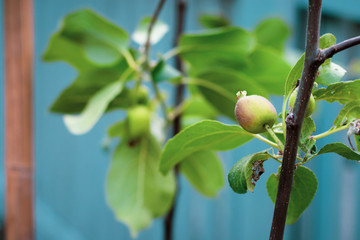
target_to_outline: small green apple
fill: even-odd
[[[255,95],[249,96],[240,96],[237,102],[235,109],[235,115],[237,120],[242,128],[251,133],[261,133],[266,131],[266,125],[272,127],[276,120],[277,116],[276,110],[272,103],[265,98],[261,96]]]
[[[310,116],[314,111],[316,106],[316,103],[314,98],[312,94],[311,94],[309,102],[307,107],[306,110],[305,114],[305,118]],[[298,88],[296,88],[292,93],[290,96],[289,101],[289,105],[291,109],[293,109],[295,102],[298,91]]]
[[[129,109],[126,121],[126,124],[128,136],[131,139],[139,138],[140,136],[145,135],[149,133],[150,129],[151,112],[149,108],[143,105],[138,105],[134,107]]]

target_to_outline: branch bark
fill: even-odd
[[[165,240],[171,240],[172,238],[173,232],[174,218],[176,206],[177,198],[179,191],[179,185],[178,181],[179,169],[177,164],[175,167],[175,174],[177,186],[176,192],[173,204],[170,210],[165,218]],[[176,22],[177,24],[174,45],[177,46],[181,35],[183,33],[185,20],[186,6],[186,0],[177,0],[177,18]],[[184,96],[184,92],[185,88],[184,84],[179,84],[176,88],[175,104],[175,108],[179,106],[183,102]],[[173,124],[173,137],[181,131],[181,114],[178,114],[175,118]],[[181,60],[178,55],[175,60],[175,66],[180,72],[184,73],[183,65]]]
[[[301,78],[298,93],[295,102],[294,108],[292,113],[290,113],[286,120],[286,138],[284,151],[283,162],[281,169],[277,195],[274,212],[270,236],[270,240],[275,240],[282,239],[283,237],[287,212],[293,181],[294,170],[297,151],[301,129],[304,118],[307,105],[308,104],[315,79],[318,69],[321,63],[318,59],[318,56],[320,52],[318,48],[322,0],[309,0],[306,42],[305,59],[304,66]]]
[[[270,239],[275,240],[282,239],[284,232],[287,212],[293,181],[295,167],[295,163],[300,135],[305,113],[311,94],[316,75],[320,66],[326,59],[330,58],[337,53],[354,46],[360,44],[360,36],[349,39],[334,45],[321,51],[318,46],[319,44],[322,0],[309,0],[307,27],[305,57],[304,66],[301,78],[298,92],[294,106],[293,112],[289,114],[286,120],[286,137],[282,168],[280,174],[277,196],[270,235]]]

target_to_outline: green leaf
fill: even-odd
[[[203,150],[194,153],[186,157],[180,164],[180,172],[184,174],[190,183],[201,193],[206,196],[211,197],[215,197],[218,192],[224,185],[224,178],[223,167],[221,162],[215,153],[210,151]]]
[[[355,143],[356,143],[357,151],[360,152],[360,136],[358,135],[354,135]]]
[[[180,80],[182,76],[180,72],[168,64],[166,64],[164,60],[161,59],[151,70],[151,76],[153,81],[157,83],[167,81],[175,83],[178,83]]]
[[[287,213],[286,224],[292,224],[296,222],[303,212],[311,203],[315,195],[317,190],[318,184],[315,174],[309,169],[303,166],[298,166],[294,172],[294,177],[292,189]],[[280,172],[280,167],[278,173],[279,174],[271,174],[267,181],[266,185],[268,194],[273,203],[276,203],[276,198]]]
[[[247,57],[248,64],[246,68],[242,72],[251,77],[258,84],[263,88],[266,89],[269,94],[284,95],[284,84],[287,76],[291,68],[290,66],[282,57],[270,50],[265,48],[258,47]]]
[[[198,71],[204,68],[208,68],[211,66],[225,66],[228,68],[238,69],[245,64],[246,59],[245,57],[252,49],[254,45],[254,40],[252,35],[246,30],[236,27],[228,27],[224,28],[220,28],[209,30],[204,33],[198,34],[185,34],[180,38],[179,45],[180,54],[184,61],[191,65],[191,69]]]
[[[144,17],[139,24],[136,29],[132,36],[133,40],[140,45],[144,45],[146,42],[148,33],[148,29],[150,24],[152,20],[152,17]],[[163,22],[159,20],[157,20],[154,24],[152,28],[152,30],[150,38],[150,42],[151,44],[155,44],[161,40],[164,35],[168,32],[168,26]]]
[[[323,64],[320,66],[318,74],[316,78],[316,82],[323,85],[327,86],[334,83],[338,82],[342,79],[346,72],[347,71],[340,66],[336,64],[331,62],[330,64],[326,64],[326,65]]]
[[[110,126],[108,130],[108,136],[111,138],[117,137],[121,137],[124,136],[126,130],[125,121],[120,121]]]
[[[244,130],[240,126],[232,125],[226,125],[216,121],[210,120],[204,120],[188,127],[183,130],[178,134],[167,142],[161,155],[160,164],[160,171],[165,174],[169,171],[178,163],[188,156],[196,152],[201,150],[224,151],[230,150],[242,145],[252,139],[252,135]]]
[[[304,57],[304,53],[292,69],[287,77],[285,85],[285,95],[284,99],[288,99],[288,98],[292,92],[295,87],[296,82],[299,80],[300,80],[303,68],[305,56]]]
[[[117,219],[127,224],[131,231],[132,236],[135,237],[138,231],[147,227],[151,224],[152,219],[162,216],[168,211],[172,204],[175,193],[175,179],[173,173],[163,176],[158,170],[158,162],[160,154],[160,147],[154,139],[150,138],[142,138],[138,144],[134,145],[129,145],[126,141],[122,141],[117,147],[113,156],[111,165],[107,176],[106,193],[108,202],[114,212]]]
[[[324,49],[329,47],[335,44],[336,44],[336,38],[333,34],[329,33],[325,33],[327,34],[322,35],[319,40],[319,47],[320,49]]]
[[[68,63],[74,67],[81,72],[82,71],[86,71],[90,70],[94,68],[94,63],[90,61],[87,57],[83,48],[76,43],[66,38],[59,33],[55,33],[49,40],[49,44],[45,52],[42,57],[43,61],[49,61],[47,62],[58,61],[63,61]]]
[[[331,143],[324,146],[324,147],[320,149],[317,155],[328,153],[335,153],[347,159],[352,160],[360,160],[360,152],[353,151],[353,150],[344,144],[342,143]]]
[[[247,193],[247,190],[253,192],[256,182],[264,171],[262,167],[263,162],[267,160],[272,157],[268,152],[270,150],[266,150],[261,152],[252,154],[245,157],[240,160],[233,166],[228,175],[228,179],[230,186],[234,192],[239,193]]]
[[[313,92],[314,97],[317,101],[320,100],[324,100],[330,103],[337,101],[341,104],[345,104],[352,101],[359,100],[360,100],[360,79],[357,80],[342,82],[335,83],[330,85],[326,88],[321,88]]]
[[[121,74],[120,72],[111,69],[94,69],[93,71],[81,72],[71,85],[64,89],[53,103],[50,109],[51,112],[67,114],[80,113],[85,107],[87,103],[94,94],[107,85],[119,79]],[[111,102],[107,110],[111,110],[117,108],[125,108],[130,104],[131,98],[129,91],[125,88],[117,98]],[[119,70],[125,68],[119,65]]]
[[[303,152],[307,154],[310,153],[308,154],[312,155],[316,154],[317,150],[317,148],[315,144],[316,142],[316,140],[312,138],[307,138],[309,139],[306,139],[302,142],[300,143],[300,147]]]
[[[315,124],[312,118],[310,117],[308,117],[304,119],[301,131],[300,139],[300,143],[302,143],[307,139],[309,138],[316,129]]]
[[[103,114],[111,101],[122,91],[124,83],[119,81],[110,84],[105,87],[99,91],[94,95],[91,98],[88,102],[81,114],[77,115],[64,115],[64,122],[69,131],[73,134],[79,135],[87,132],[93,127]]]
[[[184,101],[182,107],[182,115],[185,116],[200,116],[208,119],[215,118],[218,114],[218,112],[211,106],[207,100],[203,98],[200,94],[195,94],[197,95],[193,95],[189,98]]]
[[[333,125],[337,127],[339,127],[343,124],[347,122],[351,122],[351,121],[356,119],[360,119],[360,100],[356,100],[348,103],[343,107],[334,121]]]
[[[210,29],[213,28],[225,27],[230,26],[230,23],[228,19],[223,16],[217,15],[202,14],[199,18],[199,21],[202,27]]]
[[[251,78],[246,75],[239,72],[233,71],[229,69],[216,69],[210,70],[210,69],[199,74],[194,78],[190,80],[190,84],[194,84],[197,85],[200,92],[205,98],[208,102],[212,104],[217,110],[229,118],[234,119],[234,110],[237,99],[236,98],[236,93],[239,89],[248,91],[248,95],[257,94],[255,95],[267,96],[267,91],[263,88],[255,81]]]
[[[72,12],[63,19],[61,29],[52,36],[48,47],[42,58],[46,61],[66,61],[72,65],[80,71],[88,70],[97,65],[113,65],[122,58],[120,52],[126,49],[128,45],[128,35],[125,31],[89,9]]]
[[[288,26],[283,20],[275,18],[271,18],[273,19],[268,19],[261,22],[257,25],[254,31],[254,33],[258,43],[265,46],[270,47],[281,52],[285,51],[284,50],[285,43],[288,38],[290,34],[290,30]]]

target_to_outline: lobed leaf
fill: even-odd
[[[144,17],[140,22],[132,36],[133,40],[140,45],[144,45],[146,42],[148,34],[148,29],[150,24],[152,20],[152,17]],[[168,32],[169,28],[165,23],[159,20],[157,20],[154,24],[152,28],[152,30],[150,38],[150,42],[151,44],[155,44],[160,41],[167,32]]]
[[[293,185],[290,197],[286,220],[286,224],[292,224],[296,222],[303,212],[311,203],[316,193],[318,184],[315,174],[309,169],[303,166],[298,166],[294,172],[294,176]],[[276,201],[277,191],[279,180],[280,167],[278,173],[279,174],[271,174],[267,181],[266,185],[268,194],[273,203],[277,202]]]
[[[218,192],[224,185],[224,177],[223,168],[222,164],[220,160],[214,152],[205,150],[201,150],[190,155],[185,158],[180,164],[180,172],[183,173],[190,183],[201,193],[206,196],[211,197],[215,197]]]
[[[313,92],[314,98],[317,100],[324,100],[330,103],[337,101],[341,104],[345,104],[351,102],[351,101],[360,100],[360,79],[357,80],[342,82],[335,83],[330,85],[326,88],[321,88]]]
[[[83,111],[78,115],[64,115],[64,122],[69,131],[73,134],[79,135],[87,132],[93,127],[103,114],[107,108],[110,102],[122,91],[124,83],[119,81],[110,84],[105,87],[92,96],[86,105]]]
[[[160,160],[160,171],[165,174],[171,170],[175,165],[183,160],[190,155],[200,150],[223,151],[233,149],[249,141],[253,138],[251,134],[242,129],[240,126],[232,125],[226,125],[214,120],[203,120],[186,128],[174,137],[168,141],[164,147]]]
[[[132,236],[136,237],[138,231],[147,227],[151,224],[152,219],[162,216],[168,211],[172,204],[174,198],[176,185],[173,173],[163,176],[158,170],[158,162],[160,154],[160,147],[157,142],[152,137],[143,138],[135,146],[129,145],[126,141],[122,141],[115,150],[108,173],[106,187],[106,192],[108,203],[112,209],[117,219],[127,224],[131,231]]]
[[[333,125],[337,127],[340,127],[343,123],[347,122],[351,122],[351,121],[356,119],[360,119],[360,100],[356,100],[348,103],[343,107],[334,121]]]
[[[254,31],[255,36],[258,43],[265,46],[269,47],[283,53],[284,49],[285,43],[288,38],[290,34],[290,29],[286,23],[282,20],[277,18],[270,18],[272,19],[267,19],[259,23],[256,27]]]
[[[97,66],[110,65],[116,64],[121,58],[121,51],[127,48],[128,44],[128,35],[125,31],[89,9],[85,9],[68,14],[62,21],[61,29],[52,36],[50,40],[49,45],[43,56],[44,61],[66,61],[80,71],[84,71],[89,70]]]
[[[253,177],[257,174],[261,175],[262,172],[259,174],[259,168],[253,164],[257,163],[262,169],[262,163],[272,157],[268,152],[270,150],[266,150],[261,152],[248,155],[240,160],[233,166],[228,175],[228,179],[230,186],[234,192],[239,193],[247,193],[247,189],[252,192],[255,187],[255,182],[258,180]]]
[[[344,144],[342,143],[330,143],[321,148],[317,154],[318,155],[328,153],[335,153],[347,159],[351,160],[355,160],[359,161],[360,159],[360,152],[353,151],[353,150]]]

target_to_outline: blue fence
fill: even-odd
[[[102,0],[81,0],[75,1],[35,0],[35,70],[34,91],[35,115],[36,205],[36,240],[106,240],[131,239],[126,226],[116,220],[105,200],[105,180],[111,153],[102,150],[101,146],[108,125],[121,116],[117,112],[105,117],[88,133],[82,136],[73,136],[65,128],[60,115],[50,114],[47,109],[60,91],[73,80],[76,75],[75,69],[63,63],[48,64],[41,61],[41,55],[45,50],[50,36],[58,27],[60,19],[69,12],[86,7],[94,9],[131,33],[144,15],[152,15],[157,0]],[[273,209],[273,205],[267,195],[265,184],[267,177],[277,170],[278,165],[274,163],[265,163],[266,172],[256,186],[255,192],[244,195],[238,195],[232,192],[227,184],[215,199],[204,198],[193,189],[185,179],[181,177],[179,203],[176,211],[175,228],[176,240],[191,239],[267,239],[270,231]],[[360,222],[358,204],[359,198],[360,166],[334,155],[326,155],[312,162],[310,166],[316,173],[319,183],[318,191],[312,203],[297,223],[286,228],[285,239],[359,239],[360,231],[357,226]],[[265,17],[281,17],[289,23],[294,31],[289,46],[294,47],[302,47],[304,37],[302,28],[306,1],[268,0],[189,0],[186,25],[186,31],[198,30],[197,17],[202,13],[224,13],[237,25],[250,28]],[[335,1],[325,1],[323,15],[328,17],[322,30],[336,32],[340,40],[359,33],[360,15],[358,11],[360,4],[357,0]],[[334,104],[322,104],[318,106],[319,111],[315,117],[318,124],[318,132],[327,131],[341,106]],[[252,141],[247,147],[228,152],[221,153],[226,174],[235,162],[249,153],[263,149],[264,145]],[[162,220],[159,219],[148,229],[140,233],[139,239],[162,239]],[[175,1],[168,1],[159,17],[171,26],[175,25]],[[173,27],[163,40],[153,48],[153,54],[170,49],[174,38]],[[359,57],[359,47],[346,53],[337,59],[347,64],[353,58]],[[2,133],[4,128],[3,96],[1,100],[0,127]],[[3,93],[3,64],[0,64],[0,89]],[[332,137],[334,141],[345,141],[344,132]],[[1,23],[0,30],[0,53],[3,53],[3,32]],[[282,98],[273,98],[279,111]],[[1,176],[0,191],[4,189],[3,178]],[[0,142],[4,143],[4,135],[0,134]],[[0,9],[2,13],[2,1],[0,0]],[[339,20],[346,21],[339,25]],[[4,149],[1,143],[0,152]],[[320,145],[326,144],[319,141]]]

